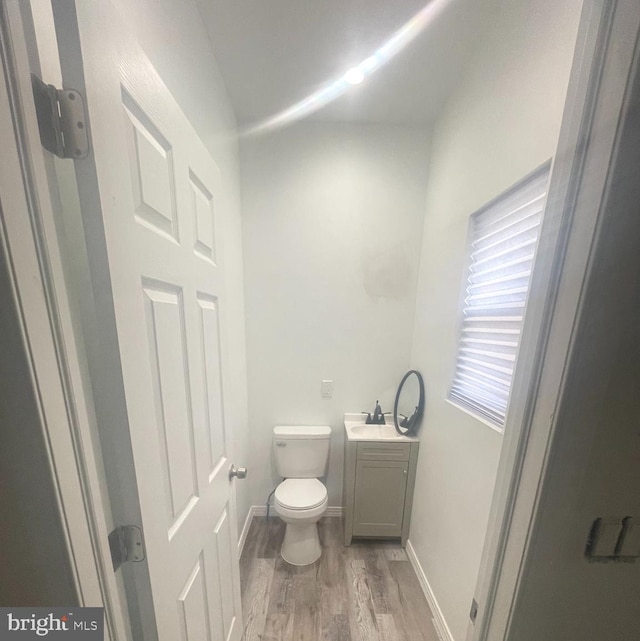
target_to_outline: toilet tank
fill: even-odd
[[[276,462],[279,475],[285,478],[318,478],[325,474],[329,451],[331,431],[330,426],[275,426],[273,432],[273,440]]]

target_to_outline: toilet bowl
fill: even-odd
[[[321,555],[321,547],[316,523],[326,511],[328,502],[326,486],[318,479],[325,474],[328,457],[331,431],[330,426],[276,426],[274,430],[274,437],[273,441],[278,472],[284,479],[277,487],[274,494],[274,509],[287,525],[280,555],[287,562],[293,565],[301,566],[314,563]]]
[[[326,511],[328,502],[326,487],[317,479],[286,479],[277,487],[274,497],[274,509],[287,525],[281,551],[281,557],[287,562],[293,565],[302,566],[314,563],[321,557],[321,547],[318,534],[317,522]]]

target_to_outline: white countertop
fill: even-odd
[[[388,424],[382,425],[366,424],[366,414],[358,413],[344,413],[344,425],[347,438],[350,441],[374,441],[397,442],[417,442],[420,440],[415,436],[406,436],[398,434],[393,423],[393,417],[389,416],[384,417]]]

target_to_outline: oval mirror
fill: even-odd
[[[425,400],[425,394],[423,378],[419,372],[415,370],[410,370],[403,377],[398,388],[395,400],[393,415],[395,428],[398,433],[402,435],[412,435],[420,423],[424,412]]]

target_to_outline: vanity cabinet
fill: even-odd
[[[343,494],[343,516],[345,545],[350,545],[353,537],[380,538],[400,538],[403,548],[408,538],[419,444],[418,442],[353,441],[347,440],[345,450]]]

